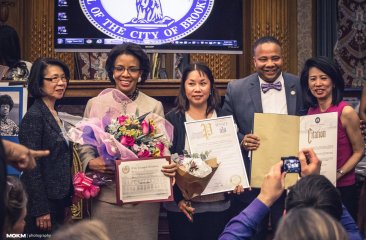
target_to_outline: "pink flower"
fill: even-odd
[[[150,157],[151,155],[149,151],[145,149],[146,150],[141,150],[141,151],[137,153],[137,156],[140,158],[146,157]]]
[[[161,142],[158,142],[154,145],[161,151],[159,152],[163,153],[165,145]]]
[[[121,140],[120,141],[121,144],[125,146],[133,146],[135,141],[133,137],[129,136],[122,136]]]
[[[143,134],[145,135],[149,134],[149,123],[145,120],[144,119],[141,123],[142,131]]]
[[[127,116],[121,115],[123,116],[117,117],[117,119],[119,123],[119,124],[123,125],[126,119],[128,119],[128,116]]]

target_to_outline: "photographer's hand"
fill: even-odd
[[[285,186],[285,175],[286,173],[281,171],[282,165],[283,167],[283,162],[281,161],[272,166],[268,174],[265,175],[264,179],[262,184],[260,193],[257,198],[262,202],[268,207],[272,206],[275,201],[280,197],[284,190]]]
[[[313,149],[311,148],[307,148],[309,149],[303,149],[299,152],[298,156],[300,161],[301,167],[301,176],[306,176],[314,174],[320,174],[321,162],[316,155]]]

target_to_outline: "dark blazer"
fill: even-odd
[[[228,84],[224,102],[222,109],[222,113],[225,115],[232,115],[238,127],[238,136],[240,143],[245,135],[251,133],[253,128],[254,113],[262,113],[263,111],[261,97],[260,81],[257,73],[255,73],[245,78],[232,81]],[[294,75],[286,73],[282,73],[284,80],[284,84],[287,104],[288,114],[291,115],[302,115],[303,107],[300,82],[298,77]],[[248,173],[250,166],[247,152],[242,147],[245,166]]]
[[[21,175],[21,179],[25,186],[28,196],[28,215],[35,217],[50,213],[49,204],[49,200],[59,200],[71,197],[72,191],[71,171],[72,163],[72,146],[71,141],[68,145],[59,126],[44,102],[40,99],[36,99],[34,103],[26,113],[20,125],[19,139],[20,143],[32,149],[39,150],[50,150],[49,156],[38,159],[36,168],[30,171],[25,172]]]

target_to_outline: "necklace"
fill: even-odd
[[[137,87],[134,92],[130,95],[126,95],[133,101],[135,101],[138,96],[139,92],[139,90]]]

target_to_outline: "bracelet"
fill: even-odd
[[[343,170],[339,169],[338,168],[337,173],[339,173],[342,177],[345,173]]]

